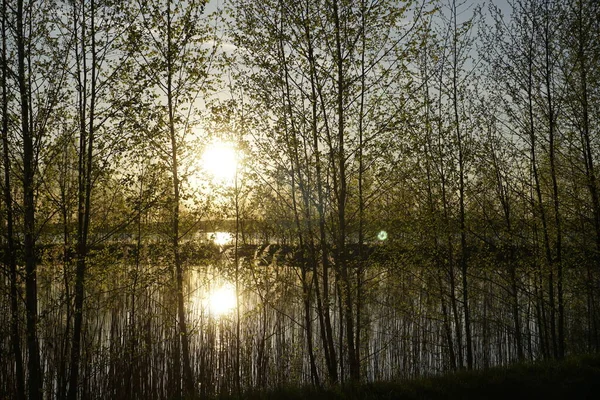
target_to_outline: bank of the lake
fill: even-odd
[[[319,390],[311,387],[295,388],[284,388],[263,392],[255,391],[241,396],[245,400],[299,400],[304,399],[317,400],[334,399],[338,400],[355,399],[386,400],[399,399],[399,400],[508,399],[600,399],[600,355],[587,355],[568,358],[564,361],[544,361],[473,371],[462,371],[424,378],[394,382],[380,382],[352,387],[332,387]],[[236,397],[222,396],[218,399],[236,399]]]

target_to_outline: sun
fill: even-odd
[[[225,284],[211,291],[208,296],[207,305],[212,316],[217,317],[223,316],[228,314],[235,310],[237,303],[235,287],[230,284]]]
[[[235,177],[238,162],[236,149],[234,144],[230,142],[215,141],[209,144],[205,149],[201,159],[201,165],[204,171],[211,175],[213,179],[222,183],[232,183]]]

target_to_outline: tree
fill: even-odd
[[[150,4],[139,1],[136,5],[137,21],[130,33],[130,45],[136,49],[135,56],[138,63],[138,74],[140,86],[145,88],[147,99],[146,106],[152,109],[151,126],[145,128],[146,137],[154,144],[158,156],[169,168],[171,178],[170,209],[171,229],[169,234],[172,252],[172,277],[175,289],[175,304],[177,311],[176,346],[175,363],[176,372],[183,367],[183,395],[191,398],[195,392],[189,346],[189,332],[186,320],[186,311],[184,299],[184,272],[180,252],[180,218],[183,199],[181,173],[187,157],[186,148],[194,126],[193,111],[198,109],[211,84],[210,74],[215,53],[213,49],[204,45],[212,39],[211,27],[202,19],[205,1],[191,1],[184,4],[168,0]],[[176,393],[180,393],[180,383],[176,382]]]
[[[40,182],[39,173],[40,154],[48,134],[47,129],[61,98],[60,95],[67,72],[61,68],[64,64],[65,54],[62,50],[59,41],[54,40],[46,29],[34,29],[34,26],[48,27],[53,21],[51,2],[29,2],[18,0],[15,6],[9,7],[14,13],[10,19],[16,48],[16,68],[14,75],[18,88],[18,102],[20,130],[19,157],[22,167],[23,247],[25,263],[25,300],[28,359],[28,391],[30,400],[41,398],[43,394],[43,372],[41,366],[38,329],[39,317],[38,311],[37,254],[37,245],[36,194]]]
[[[24,400],[26,395],[25,388],[23,362],[21,350],[19,307],[19,289],[14,224],[13,201],[11,175],[11,165],[9,143],[9,121],[11,117],[9,113],[9,103],[8,86],[9,78],[7,50],[8,39],[7,18],[7,2],[3,0],[2,9],[2,74],[1,78],[2,94],[2,135],[3,173],[3,199],[5,203],[6,223],[6,248],[3,262],[9,271],[10,287],[11,339],[12,350],[14,358],[16,379],[16,390],[17,398]]]
[[[358,4],[345,1],[302,2],[298,4],[285,4],[277,0],[257,7],[244,1],[233,4],[232,17],[237,24],[230,34],[238,48],[240,67],[239,83],[257,106],[252,112],[269,116],[268,133],[255,135],[258,141],[274,144],[281,149],[287,161],[284,167],[289,190],[284,196],[293,212],[297,232],[302,234],[297,243],[306,253],[304,260],[312,274],[322,348],[330,382],[337,382],[339,374],[355,382],[360,380],[361,317],[364,263],[351,260],[349,248],[365,240],[364,212],[367,197],[365,179],[368,169],[365,159],[375,165],[377,143],[389,142],[394,132],[392,127],[403,117],[401,108],[394,108],[390,116],[382,110],[392,103],[394,89],[403,85],[405,76],[414,22],[403,25],[400,20],[409,13],[411,3],[399,7],[391,2],[362,2]],[[332,288],[336,289],[341,324],[334,334],[330,314],[334,303],[330,293]],[[270,154],[264,154],[274,165],[280,163]],[[346,354],[338,366],[338,352]],[[416,7],[415,20],[420,17],[421,8]],[[339,348],[335,349],[335,334],[339,336]]]
[[[598,103],[597,89],[598,77],[595,71],[591,66],[596,62],[600,53],[600,44],[597,39],[599,29],[597,17],[600,10],[596,2],[582,1],[573,2],[563,10],[564,20],[564,27],[561,31],[559,45],[562,52],[560,64],[561,72],[566,85],[565,92],[565,107],[569,113],[567,125],[576,131],[579,136],[574,145],[580,154],[574,156],[576,164],[582,166],[583,179],[589,195],[591,214],[586,222],[592,226],[595,234],[595,255],[591,258],[597,266],[600,261],[600,204],[597,177],[597,162],[594,155],[597,151],[594,141],[595,122],[591,112]],[[595,286],[597,280],[590,262],[586,271],[588,282],[588,329],[590,333],[589,349],[598,348],[598,335]]]
[[[107,145],[107,141],[100,135],[107,132],[107,126],[111,124],[120,111],[118,107],[125,102],[124,95],[115,93],[121,75],[120,70],[128,66],[129,54],[121,52],[119,38],[127,27],[124,10],[109,2],[90,0],[89,2],[73,3],[69,14],[72,18],[72,51],[74,63],[72,74],[77,100],[73,118],[78,134],[77,220],[76,245],[75,254],[76,262],[74,297],[74,314],[69,383],[67,397],[74,400],[78,397],[79,387],[82,327],[84,320],[85,283],[89,253],[89,239],[93,189],[94,183],[101,173],[102,165],[98,159],[107,156],[100,151]]]
[[[558,11],[558,4],[534,1],[516,1],[512,6],[513,17],[509,25],[503,20],[500,11],[493,8],[496,21],[496,46],[490,46],[492,58],[484,57],[496,70],[492,73],[495,80],[502,81],[505,92],[511,100],[501,99],[511,132],[520,135],[528,147],[527,151],[531,170],[531,201],[532,211],[540,223],[546,276],[549,321],[546,321],[544,298],[539,299],[541,326],[549,325],[548,332],[542,332],[542,342],[547,344],[545,352],[558,358],[563,357],[565,344],[564,327],[563,273],[562,246],[562,219],[560,205],[558,155],[560,150],[558,102],[559,84],[556,79],[557,57],[555,32],[560,28],[558,21],[554,16]],[[534,237],[539,234],[534,221],[533,232]],[[550,182],[550,190],[545,184],[547,175]],[[548,198],[553,206],[548,209]],[[542,294],[541,286],[544,282],[540,279],[539,283]],[[501,53],[504,61],[497,58]],[[545,341],[549,334],[550,342]],[[558,334],[557,329],[557,313],[558,317]]]

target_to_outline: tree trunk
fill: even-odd
[[[34,400],[41,399],[43,395],[43,379],[40,361],[40,351],[37,330],[38,321],[37,274],[35,227],[35,201],[34,197],[35,175],[34,134],[30,120],[30,89],[27,84],[26,66],[27,58],[25,39],[25,16],[23,6],[23,0],[17,0],[17,45],[18,67],[18,79],[20,100],[21,124],[23,143],[23,189],[24,237],[25,275],[26,320],[28,359],[28,377],[29,399]]]
[[[306,18],[304,25],[307,44],[307,55],[310,68],[311,103],[311,133],[315,167],[315,175],[317,190],[317,202],[316,207],[318,215],[319,225],[318,241],[321,253],[322,280],[323,294],[321,299],[321,292],[319,285],[317,266],[318,258],[314,256],[314,276],[322,344],[330,383],[334,384],[338,382],[337,358],[334,343],[333,331],[330,318],[328,245],[326,240],[323,183],[317,123],[318,114],[317,110],[320,88],[316,72],[316,63],[310,26],[310,21]],[[307,16],[308,14],[308,2],[307,4]]]
[[[558,327],[557,344],[555,350],[555,357],[559,359],[564,358],[565,350],[564,323],[563,273],[562,256],[562,223],[560,213],[560,203],[558,189],[558,181],[556,167],[556,119],[555,102],[553,94],[554,90],[553,72],[551,62],[552,55],[550,32],[550,25],[551,11],[547,9],[548,3],[546,2],[544,33],[545,67],[545,76],[547,111],[548,122],[550,171],[552,184],[552,196],[556,234],[555,243],[555,263],[557,271],[557,285],[558,319]],[[550,312],[555,312],[553,308]]]
[[[334,0],[332,4],[335,29],[335,53],[337,102],[336,101],[338,122],[337,143],[337,158],[338,186],[336,191],[337,201],[337,251],[337,260],[342,286],[343,308],[342,312],[345,320],[346,344],[348,354],[349,376],[352,383],[357,383],[360,379],[360,368],[355,345],[354,306],[353,294],[354,290],[351,279],[350,268],[348,264],[346,246],[347,223],[346,218],[347,185],[346,168],[345,137],[345,105],[346,79],[344,69],[344,59],[342,53],[342,42],[341,33],[342,29],[339,16],[338,1]]]
[[[458,93],[458,55],[457,42],[458,42],[456,1],[453,1],[452,5],[454,29],[453,44],[453,58],[452,95],[455,129],[458,148],[459,176],[459,213],[460,235],[460,261],[462,280],[462,296],[464,315],[466,346],[467,367],[469,370],[473,368],[473,361],[470,314],[468,291],[468,262],[465,217],[465,172],[464,147],[464,140],[458,108],[459,104]]]
[[[19,317],[19,286],[17,269],[16,252],[14,237],[14,226],[13,203],[11,181],[11,168],[9,151],[8,130],[9,115],[8,112],[8,94],[7,79],[8,75],[7,60],[7,30],[6,26],[7,10],[6,0],[4,0],[2,12],[2,78],[2,135],[3,157],[4,183],[4,200],[6,204],[6,236],[7,246],[4,259],[5,265],[9,267],[10,297],[11,326],[10,330],[11,334],[11,346],[15,362],[16,392],[18,400],[24,400],[26,395],[25,388],[23,362],[21,348],[20,328]]]
[[[180,205],[180,188],[178,156],[179,152],[175,127],[175,112],[173,102],[174,98],[173,89],[173,69],[172,65],[175,54],[172,41],[171,10],[169,2],[166,9],[167,29],[167,39],[166,70],[167,76],[166,91],[168,110],[168,132],[170,143],[170,150],[173,197],[172,206],[172,229],[171,236],[174,265],[176,292],[176,304],[178,319],[178,333],[177,338],[180,342],[182,359],[184,396],[192,399],[195,394],[189,347],[189,337],[186,320],[186,312],[184,298],[183,268],[180,255],[179,241]],[[179,364],[179,360],[174,361]]]

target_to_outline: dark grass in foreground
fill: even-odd
[[[600,399],[600,355],[569,358],[562,362],[544,362],[493,368],[484,371],[460,372],[433,377],[395,382],[383,382],[363,385],[354,388],[340,387],[317,390],[313,388],[286,388],[264,392],[255,392],[247,393],[241,398],[248,400],[284,400],[308,399],[312,400],[333,399],[451,399]],[[224,397],[220,399],[234,399],[235,397]]]

